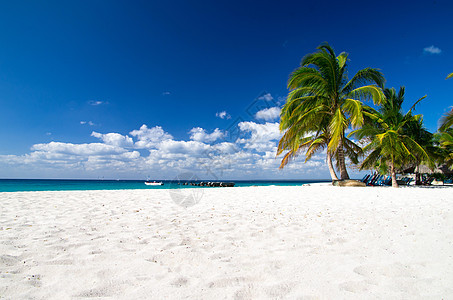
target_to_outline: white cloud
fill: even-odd
[[[93,106],[98,106],[102,104],[107,104],[107,102],[101,101],[91,100],[87,102],[89,103],[89,104]]]
[[[111,133],[103,134],[93,131],[91,134],[91,136],[101,139],[105,144],[110,145],[121,147],[131,147],[135,144],[134,143],[131,137],[122,135],[117,133]]]
[[[265,142],[273,140],[277,140],[280,139],[281,135],[279,128],[279,123],[274,123],[266,122],[265,124],[261,124],[250,121],[245,121],[238,124],[241,131],[247,132],[251,132],[251,138],[246,141],[261,142]]]
[[[91,121],[85,122],[87,121],[80,121],[80,124],[83,125],[87,124],[91,126],[94,126],[96,124]]]
[[[164,91],[164,93],[163,91],[161,95],[164,96],[171,95],[171,92],[167,91]]]
[[[164,140],[159,146],[159,151],[162,151],[163,153],[182,154],[199,155],[208,151],[209,151],[210,147],[209,145],[196,141],[182,141],[168,140]]]
[[[216,113],[216,117],[218,117],[222,119],[229,119],[232,117],[225,111],[221,111],[223,112],[218,112]]]
[[[217,128],[210,134],[206,133],[205,129],[198,127],[194,127],[196,128],[192,128],[189,132],[191,134],[190,139],[196,141],[202,142],[206,142],[210,143],[224,137],[224,133],[220,130]]]
[[[212,146],[212,149],[218,152],[225,154],[232,154],[237,152],[240,151],[236,144],[228,142],[221,142],[223,143],[219,143]]]
[[[277,104],[281,106],[286,102],[286,95],[285,97],[281,96],[279,96],[277,100]]]
[[[439,54],[443,51],[441,49],[433,45],[432,45],[428,47],[425,47],[423,50],[424,53],[435,54]]]
[[[244,136],[234,142],[218,141],[225,133],[218,129],[209,133],[198,126],[190,130],[191,140],[176,140],[159,126],[149,128],[145,125],[127,135],[116,133],[104,133],[92,132],[92,136],[101,140],[96,143],[77,144],[58,142],[53,142],[33,145],[30,152],[24,155],[0,155],[0,176],[31,177],[52,177],[95,178],[102,176],[112,178],[139,178],[149,176],[171,179],[181,172],[192,172],[201,178],[249,179],[290,178],[301,178],[309,176],[315,178],[328,178],[328,171],[323,154],[315,156],[305,165],[303,156],[291,162],[283,171],[278,169],[282,157],[275,158],[277,143],[281,136],[278,123],[269,122],[260,124],[250,121],[238,123],[238,128]],[[150,150],[148,155],[134,151],[134,148]]]
[[[87,156],[92,155],[96,155],[117,154],[126,152],[126,150],[120,147],[105,144],[101,143],[79,144],[66,143],[58,142],[51,142],[46,144],[36,144],[32,146],[31,150],[37,151],[41,151],[51,153],[56,153],[76,155]]]
[[[271,123],[267,122],[264,124],[260,124],[253,122],[242,122],[238,124],[241,131],[248,133],[250,133],[250,137],[238,139],[237,143],[242,144],[245,149],[254,150],[258,152],[264,152],[269,151],[274,148],[277,142],[282,136],[279,129],[279,123]]]
[[[255,115],[255,118],[259,120],[272,121],[278,118],[279,118],[281,109],[278,107],[272,107],[270,108],[266,108],[257,112]]]
[[[274,99],[270,93],[267,93],[263,95],[257,98],[260,100],[271,101]]]
[[[161,126],[156,126],[148,129],[147,125],[143,124],[139,130],[134,130],[129,133],[139,140],[134,144],[138,148],[152,148],[161,142],[166,140],[173,139],[172,135],[169,134],[163,130]]]

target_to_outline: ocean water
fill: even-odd
[[[35,191],[58,191],[81,190],[113,190],[136,189],[167,189],[190,188],[198,188],[200,187],[182,185],[183,181],[179,181],[161,180],[165,184],[161,186],[148,186],[144,184],[145,180],[61,180],[39,179],[0,179],[0,192]],[[235,182],[235,187],[262,186],[299,186],[305,184],[320,182],[330,182],[330,180],[279,180],[277,181],[267,180],[247,181],[241,180],[226,180],[223,182]],[[203,181],[214,181],[212,180],[200,180]]]

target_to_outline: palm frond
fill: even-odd
[[[449,128],[452,128],[453,126],[453,108],[443,116],[442,117],[440,120],[440,124],[439,131],[445,131]]]
[[[385,81],[383,74],[377,69],[371,68],[366,68],[361,70],[360,70],[346,83],[341,92],[346,95],[350,93],[353,90],[364,85],[375,84],[382,89]]]
[[[363,151],[361,147],[360,147],[352,141],[351,140],[346,138],[344,141],[344,148],[346,156],[350,159],[352,163],[357,164],[359,156],[363,155]]]
[[[350,138],[350,137],[354,137],[358,139],[358,140],[362,140],[362,139],[375,136],[375,135],[381,133],[374,127],[365,125],[360,128],[350,132],[347,137]]]
[[[330,124],[329,125],[329,130],[331,133],[331,139],[328,145],[328,149],[333,152],[338,147],[340,142],[343,138],[344,137],[344,133],[347,127],[348,126],[346,117],[342,113],[341,109],[337,109],[331,120]]]
[[[341,69],[344,68],[348,59],[348,53],[344,52],[341,52],[343,53],[339,53],[341,54],[337,56],[338,64]]]
[[[312,155],[319,151],[324,149],[326,147],[326,143],[327,144],[325,139],[321,137],[312,141],[312,142],[308,148],[306,153],[306,157],[305,162],[307,162],[310,158],[311,160]]]
[[[382,103],[380,109],[384,114],[387,114],[392,113],[390,114],[400,113],[400,112],[402,108],[402,104],[404,101],[405,87],[401,86],[398,93],[396,92],[395,88],[385,88],[383,91],[386,101]]]
[[[338,76],[339,70],[338,62],[335,56],[330,55],[329,52],[324,50],[308,55],[304,58],[302,62],[303,66],[308,66],[313,65],[318,71],[327,84],[325,88],[326,93],[333,94],[336,90],[337,85],[339,80]]]
[[[326,42],[322,43],[319,47],[318,45],[317,49],[327,51],[331,56],[335,57],[335,53],[332,47]]]
[[[363,115],[363,111],[362,107],[363,105],[361,101],[352,99],[346,99],[345,98],[343,107],[346,113],[347,112],[348,113],[350,117],[350,121],[353,127],[358,127],[362,125],[364,120]]]
[[[309,86],[312,88],[317,88],[315,87],[321,88],[327,85],[326,81],[316,69],[303,66],[298,68],[290,74],[288,81],[287,87],[291,90],[300,87],[305,86]]]
[[[285,165],[287,165],[289,161],[292,157],[295,154],[291,151],[287,152],[289,153],[286,153],[282,160],[280,165],[279,168],[279,169],[283,169]]]
[[[347,94],[347,97],[354,98],[361,100],[371,100],[376,104],[380,104],[384,102],[385,101],[385,97],[382,91],[382,89],[376,86],[370,85],[366,85],[368,86],[363,86],[355,89],[351,91]]]
[[[422,97],[415,102],[411,107],[408,112],[409,113],[411,113],[412,110],[414,110],[416,105],[428,96],[426,95]]]
[[[433,161],[427,151],[418,143],[413,139],[407,136],[404,140],[405,144],[407,144],[411,150],[411,154],[417,157],[420,157],[422,162],[425,163],[432,169],[436,166],[435,165]]]
[[[373,169],[378,161],[381,159],[381,149],[379,148],[377,148],[370,153],[368,155],[361,164],[360,166],[360,170]]]
[[[315,96],[307,96],[293,99],[289,99],[283,107],[281,111],[280,130],[284,130],[293,125],[300,120],[303,116],[298,117],[295,113],[295,111],[299,112],[302,111],[306,112],[307,110],[310,111],[317,107],[318,103],[318,98]]]

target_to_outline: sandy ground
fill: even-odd
[[[0,299],[81,299],[97,297],[119,299],[327,299],[453,299],[453,188],[349,188],[315,185],[311,186],[288,187],[212,188],[180,191],[153,190],[38,192],[0,193]],[[199,203],[186,208],[178,205],[184,197],[193,195]]]

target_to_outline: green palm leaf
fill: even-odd
[[[352,126],[354,127],[358,127],[362,125],[363,123],[363,104],[360,100],[351,99],[347,98],[349,99],[345,99],[344,105],[344,109],[350,116],[350,121]]]
[[[379,70],[371,68],[364,68],[366,69],[359,70],[349,82],[345,84],[342,90],[342,94],[347,94],[356,88],[364,85],[368,85],[368,83],[375,83],[378,87],[382,88],[385,82],[385,80],[382,74]]]
[[[370,85],[365,86],[361,87],[355,89],[348,93],[348,97],[356,98],[364,100],[371,100],[376,104],[380,104],[385,101],[385,97],[382,91],[379,87]]]
[[[440,121],[441,125],[439,129],[439,131],[445,131],[449,128],[452,128],[453,126],[453,107],[451,110],[442,117]]]

